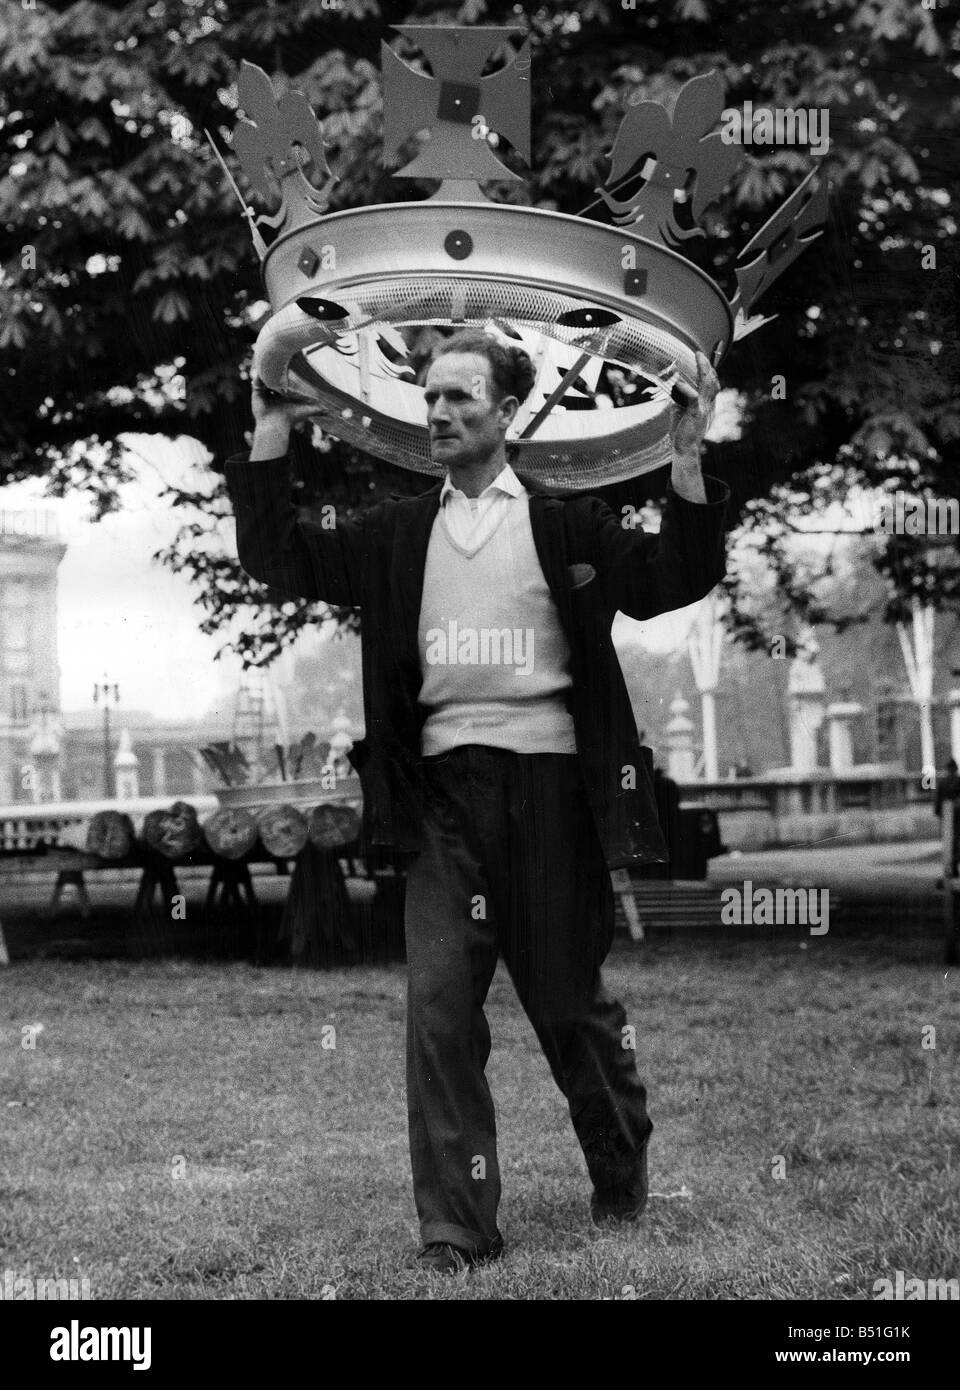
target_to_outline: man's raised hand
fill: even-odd
[[[288,453],[290,430],[302,422],[325,415],[328,411],[315,400],[299,392],[278,393],[265,386],[259,379],[253,379],[251,401],[255,425],[250,454],[251,461],[280,457]]]
[[[255,422],[271,422],[275,420],[286,420],[290,427],[304,420],[326,413],[326,409],[314,399],[302,393],[292,391],[284,393],[276,392],[257,379],[252,382],[252,408]]]
[[[674,491],[689,501],[703,504],[707,499],[700,459],[700,446],[713,415],[715,402],[719,389],[719,379],[707,357],[701,352],[696,353],[698,373],[697,394],[688,401],[687,406],[673,405],[671,436],[673,447],[671,482]]]
[[[719,380],[715,371],[704,353],[697,351],[696,358],[698,373],[697,392],[684,407],[676,403],[672,408],[671,435],[675,459],[692,461],[695,457],[698,461],[701,443],[713,417],[716,397],[720,389]]]

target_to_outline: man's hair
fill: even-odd
[[[435,351],[433,360],[450,353],[474,353],[484,356],[490,365],[491,378],[498,401],[513,395],[522,403],[530,393],[535,383],[536,374],[532,361],[522,347],[504,344],[490,334],[480,329],[463,329],[455,333]]]

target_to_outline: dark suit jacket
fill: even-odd
[[[251,462],[240,454],[227,461],[226,477],[236,520],[238,555],[245,572],[286,595],[360,607],[366,733],[349,755],[364,788],[364,830],[368,843],[413,853],[419,848],[422,817],[421,732],[428,710],[418,702],[422,679],[417,633],[428,540],[439,506],[440,484],[420,497],[382,501],[356,521],[339,520],[332,530],[302,518],[292,499],[292,476],[288,459]],[[585,494],[564,498],[530,492],[530,519],[536,550],[570,647],[572,684],[570,700],[580,763],[599,836],[609,868],[668,857],[658,823],[652,784],[610,631],[617,609],[640,620],[689,604],[706,595],[724,575],[725,484],[707,478],[707,504],[692,504],[669,489],[659,537],[628,529],[600,499]]]

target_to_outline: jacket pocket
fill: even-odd
[[[567,570],[570,583],[570,588],[574,590],[583,588],[594,580],[596,576],[596,569],[590,563],[575,563],[567,565]]]

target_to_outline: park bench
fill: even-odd
[[[721,917],[722,895],[725,884],[705,881],[661,880],[646,881],[632,876],[626,868],[612,873],[616,904],[616,925],[619,930],[626,930],[634,942],[643,942],[646,933],[670,935],[677,931],[713,931],[718,934],[726,930]],[[830,890],[830,916],[835,917],[840,911],[841,901],[837,892]],[[772,881],[762,885],[758,882],[755,888],[768,887],[773,889],[786,886]],[[767,930],[776,931],[778,927],[771,925]]]

